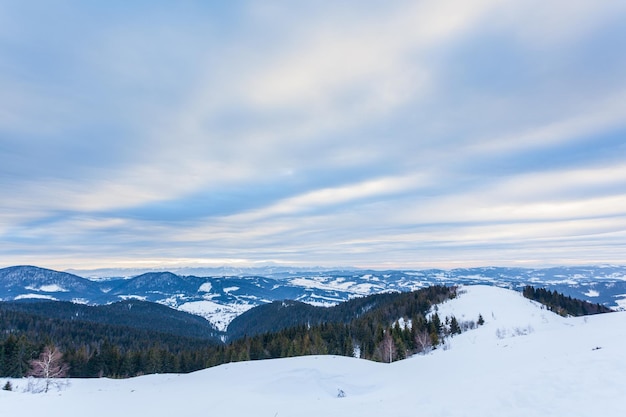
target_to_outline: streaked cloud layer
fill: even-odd
[[[398,267],[623,263],[626,259],[626,30],[626,2],[465,0],[465,1],[326,2],[305,5],[280,2],[72,2],[4,1],[0,7],[0,239],[0,265],[33,264],[58,268],[127,267],[274,262],[297,265]]]

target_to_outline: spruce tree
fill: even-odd
[[[453,334],[459,334],[461,333],[461,329],[457,320],[455,316],[452,316],[450,320],[450,333]]]

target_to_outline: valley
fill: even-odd
[[[343,270],[311,271],[270,268],[254,270],[259,275],[240,275],[199,277],[192,275],[180,275],[170,272],[150,272],[126,278],[88,279],[73,274],[29,266],[16,266],[0,269],[0,301],[44,299],[95,305],[104,305],[123,300],[140,300],[158,303],[203,317],[220,332],[226,332],[231,321],[253,307],[281,300],[293,300],[319,306],[331,306],[356,297],[385,292],[406,292],[434,285],[490,285],[519,290],[528,285],[554,290],[569,296],[616,309],[626,307],[626,266],[565,267],[537,269],[492,267],[444,270],[402,271]]]

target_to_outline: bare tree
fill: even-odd
[[[426,354],[432,350],[432,342],[430,334],[426,331],[422,331],[415,334],[415,342],[419,352]]]
[[[382,355],[382,361],[387,361],[390,363],[395,359],[397,351],[393,338],[390,331],[386,331],[384,335],[381,348],[382,348],[381,357]]]
[[[69,368],[67,364],[62,361],[62,353],[54,346],[46,346],[38,359],[31,360],[30,363],[31,369],[27,375],[37,378],[40,378],[44,380],[44,386],[43,391],[47,393],[51,385],[60,386],[55,380],[66,376]]]

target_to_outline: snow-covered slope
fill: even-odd
[[[436,284],[447,285],[467,285],[486,284],[501,287],[522,289],[526,284],[557,291],[573,297],[615,308],[626,309],[626,266],[601,266],[536,269],[489,267],[450,270],[400,271],[367,271],[363,270],[329,271],[306,271],[264,270],[268,276],[195,276],[179,275],[169,272],[149,272],[126,279],[89,280],[75,275],[28,266],[0,268],[0,302],[25,299],[49,299],[101,305],[129,299],[136,299],[159,303],[204,317],[218,329],[225,330],[234,318],[253,307],[279,300],[296,300],[315,305],[330,306],[355,297],[384,292],[410,291]]]
[[[88,416],[93,417],[114,415],[187,416],[390,416],[564,416],[623,415],[623,398],[626,388],[626,311],[583,318],[562,318],[523,298],[519,293],[494,287],[464,287],[464,294],[438,307],[440,316],[453,314],[460,319],[476,319],[479,313],[485,318],[485,325],[457,336],[448,342],[449,349],[439,349],[426,356],[418,356],[391,364],[375,363],[353,358],[318,356],[228,364],[187,375],[153,375],[124,380],[73,380],[65,391],[40,394],[0,391],[0,414],[5,415]],[[13,381],[14,385],[26,386],[26,381]],[[338,398],[338,390],[342,390],[346,397]]]

